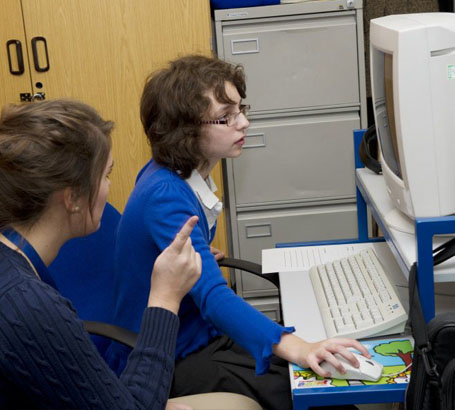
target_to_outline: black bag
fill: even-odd
[[[437,315],[427,324],[425,323],[419,297],[417,286],[417,268],[415,262],[410,271],[409,280],[409,300],[410,308],[408,325],[412,330],[412,334],[415,342],[411,376],[406,392],[405,405],[405,410],[455,410],[455,312],[451,312]],[[455,255],[455,240],[454,238],[433,251],[433,261],[435,266]]]

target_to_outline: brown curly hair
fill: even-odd
[[[113,127],[113,122],[103,120],[93,108],[81,102],[70,100],[50,100],[30,104],[6,106],[2,111],[0,119],[0,231],[10,225],[31,225],[39,219],[45,209],[52,194],[70,186],[78,196],[86,196],[91,207],[94,203],[111,148],[110,133]]]
[[[190,55],[178,59],[170,63],[168,67],[151,74],[147,79],[143,92],[140,105],[141,121],[151,147],[154,160],[161,165],[180,173],[181,177],[185,179],[189,177],[192,171],[201,165],[205,165],[207,161],[200,149],[201,129],[200,122],[208,112],[211,103],[207,93],[212,90],[216,99],[220,102],[230,104],[235,104],[227,95],[225,89],[225,82],[231,82],[236,88],[242,98],[246,98],[246,88],[244,71],[242,66],[228,63],[219,59],[196,55]]]

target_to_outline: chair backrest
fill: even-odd
[[[55,282],[60,293],[71,301],[77,311],[80,318],[85,321],[103,322],[95,325],[97,330],[106,331],[102,324],[111,324],[115,304],[114,285],[114,259],[117,230],[121,215],[111,204],[107,203],[103,213],[99,230],[88,236],[70,240],[62,247],[57,257],[49,267],[49,271]],[[219,265],[238,269],[252,273],[270,281],[279,289],[279,281],[277,273],[262,275],[261,270],[261,265],[246,261],[228,258],[219,261]],[[110,342],[109,338],[94,335],[92,338],[102,356]],[[113,336],[106,333],[107,337]]]
[[[113,206],[107,203],[102,216],[100,228],[94,233],[86,237],[73,239],[67,242],[61,249],[57,257],[49,267],[49,271],[55,282],[60,293],[71,301],[81,319],[112,323],[112,315],[114,307],[113,279],[114,271],[114,254],[118,224],[121,215]],[[108,340],[98,337],[92,337],[102,355],[107,346]]]

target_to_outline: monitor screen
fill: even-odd
[[[383,63],[383,76],[378,79],[378,85],[382,90],[375,93],[376,98],[374,102],[376,107],[377,114],[375,119],[377,126],[377,131],[383,159],[387,164],[390,169],[400,180],[402,176],[398,151],[397,138],[395,123],[393,89],[393,74],[392,69],[393,57],[390,53],[378,52],[378,64]]]

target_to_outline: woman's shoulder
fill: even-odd
[[[74,309],[69,301],[62,296],[59,292],[39,279],[23,256],[0,243],[0,311],[11,310],[13,303],[17,312],[30,309],[34,312],[38,312],[47,307],[52,306],[46,314],[51,316],[61,308],[70,310],[74,315]],[[14,315],[14,310],[10,312]]]
[[[2,297],[4,293],[9,291],[19,284],[27,283],[29,281],[33,281],[35,274],[27,261],[22,255],[0,242],[0,297]]]

